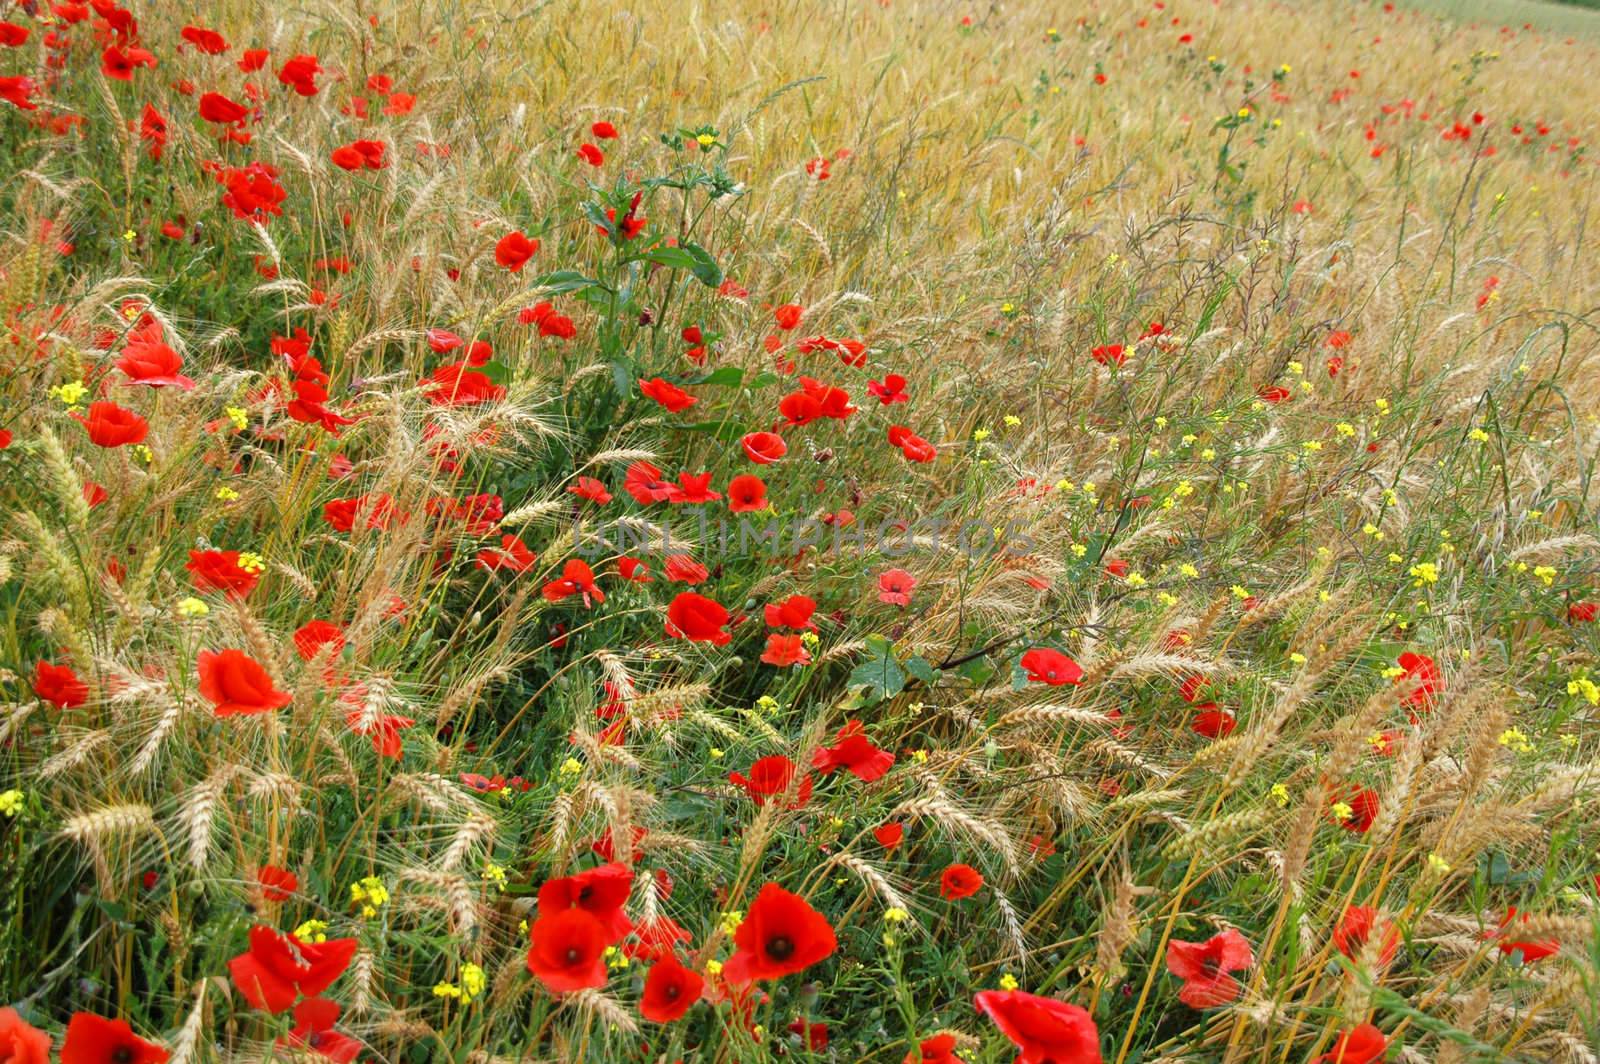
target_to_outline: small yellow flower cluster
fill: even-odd
[[[1534,568],[1534,575],[1547,587],[1551,587],[1558,572],[1554,567],[1540,565]]]
[[[18,816],[22,809],[24,801],[24,795],[22,791],[17,789],[12,789],[0,793],[0,813],[9,819]]]
[[[722,913],[719,922],[722,932],[730,936],[734,934],[743,921],[744,915],[741,910],[731,910]]]
[[[1592,680],[1585,676],[1578,676],[1569,681],[1566,690],[1569,695],[1581,695],[1592,705],[1600,705],[1600,688]]]
[[[261,554],[251,551],[245,551],[240,553],[237,564],[241,570],[251,573],[259,573],[265,569],[265,561]]]
[[[506,871],[503,867],[489,861],[485,866],[483,875],[486,881],[494,884],[498,890],[503,892],[507,889],[508,879]]]
[[[1529,753],[1533,751],[1533,746],[1527,735],[1518,728],[1512,727],[1502,732],[1498,737],[1499,744],[1519,753]]]
[[[49,389],[49,395],[57,399],[70,408],[74,408],[88,395],[88,389],[82,380],[75,380],[65,384],[53,386]]]
[[[1420,587],[1438,582],[1439,572],[1436,564],[1431,562],[1422,562],[1409,568],[1409,573],[1414,579],[1413,587]]]
[[[388,902],[390,895],[381,879],[375,876],[367,876],[349,886],[351,903],[359,906],[360,915],[365,918],[375,917],[379,908]]]
[[[209,607],[204,601],[192,596],[188,596],[178,601],[175,608],[179,615],[186,618],[198,618],[209,614]]]
[[[432,990],[435,997],[457,1000],[464,1004],[470,1002],[481,994],[486,987],[486,976],[484,970],[476,964],[468,963],[461,968],[459,984],[447,982],[437,983]]]
[[[306,921],[295,928],[292,933],[293,937],[305,943],[316,944],[325,943],[327,939],[326,931],[329,925],[324,921],[314,919]]]

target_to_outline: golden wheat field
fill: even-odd
[[[0,21],[0,1064],[183,1064],[262,1061],[1003,1064],[1600,1062],[1600,488],[1600,240],[1595,230],[1600,15],[1521,2],[1441,12],[1350,0],[1135,0],[1069,5],[929,0],[432,0],[2,1]]]

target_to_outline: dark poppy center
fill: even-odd
[[[569,947],[566,952],[565,956],[567,965],[575,965],[582,959],[582,953],[577,947]]]
[[[669,985],[665,990],[665,997],[670,1001],[674,1001],[680,996],[681,990],[677,985]]]
[[[1209,957],[1202,962],[1202,969],[1203,975],[1207,978],[1216,978],[1220,973],[1221,967],[1219,958]]]
[[[109,1057],[114,1064],[131,1064],[135,1059],[135,1055],[132,1048],[126,1045],[115,1048]]]
[[[578,890],[576,897],[580,904],[589,900],[592,894],[592,886],[586,884]]]
[[[772,959],[780,961],[787,960],[794,952],[794,943],[789,937],[780,935],[769,940],[766,947],[766,952]]]

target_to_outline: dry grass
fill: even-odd
[[[1314,1060],[1355,1024],[1377,1023],[1395,1060],[1595,1060],[1598,631],[1568,607],[1595,601],[1599,251],[1592,229],[1595,38],[1471,28],[1371,3],[1098,4],[1079,14],[921,2],[317,4],[273,11],[233,0],[205,15],[236,47],[221,59],[175,50],[183,18],[155,4],[134,13],[160,65],[125,82],[100,75],[89,22],[38,113],[0,106],[12,178],[0,193],[0,423],[14,438],[0,454],[0,793],[0,997],[52,1032],[78,1009],[123,1017],[185,1061],[259,1059],[288,1028],[225,989],[252,923],[359,939],[357,959],[328,992],[370,1060],[897,1060],[945,1028],[978,1064],[1013,1055],[971,1005],[974,991],[1012,985],[1088,1009],[1106,1062]],[[601,845],[637,871],[627,913],[681,923],[697,966],[728,959],[732,919],[768,880],[803,894],[838,930],[840,952],[743,1014],[723,1001],[664,1028],[638,1017],[642,963],[613,956],[607,986],[552,996],[523,964],[537,886],[595,863]],[[622,480],[639,461],[728,481],[758,471],[782,519],[854,514],[850,533],[918,522],[905,552],[718,546],[691,506],[634,504]],[[605,603],[541,594],[583,545],[574,527],[577,477],[600,477],[652,571],[654,584],[623,581],[612,550],[592,559]],[[822,774],[757,808],[728,775],[778,753],[804,765],[852,718],[897,762],[878,782]],[[1235,1002],[1204,1011],[1180,1003],[1166,948],[1229,928],[1254,948]],[[783,462],[751,466],[737,438],[774,426],[791,356],[862,409],[792,429]],[[491,342],[505,392],[479,406],[430,403],[431,328]],[[712,571],[696,590],[747,616],[724,647],[664,634],[669,552],[692,553]],[[219,718],[196,679],[200,651],[242,649],[292,700],[269,714]],[[338,436],[294,418],[289,368],[270,342],[307,328],[345,425]],[[262,227],[229,215],[203,160],[278,166],[285,212]],[[198,383],[192,391],[127,387],[113,363],[146,313]],[[808,666],[764,665],[764,605],[796,593],[819,602]],[[264,90],[250,144],[219,144],[176,81],[242,99],[247,79]],[[184,562],[204,547],[259,552],[260,581],[242,602],[194,586]],[[149,419],[148,449],[94,447],[71,412],[105,393]],[[707,249],[733,289],[625,260],[667,238]],[[670,175],[648,189],[639,243],[604,240],[585,211]],[[1401,935],[1395,956],[1334,940],[1349,906],[1370,906]],[[1031,684],[1018,659],[1032,647],[1058,648],[1083,666],[1082,685]],[[363,494],[412,519],[330,528],[324,505]],[[271,74],[299,51],[321,57],[321,91],[301,99]],[[330,153],[360,136],[385,141],[389,166],[347,174]],[[638,396],[637,380],[677,379],[701,401],[676,415]],[[71,667],[88,694],[64,709],[35,675],[39,660]],[[524,574],[472,565],[513,533],[539,557]],[[791,348],[818,333],[865,343],[864,367]],[[1525,965],[1496,930],[1511,907],[1531,917],[1515,938],[1561,948]],[[540,336],[517,312],[545,299],[574,323],[571,340]],[[498,495],[504,520],[440,519],[438,501]],[[542,241],[525,271],[497,266],[495,243],[513,228]],[[981,871],[984,889],[960,902],[940,898],[940,873],[957,861]],[[298,654],[293,633],[314,618],[338,624],[345,646]],[[599,119],[621,130],[598,170],[573,156]],[[147,102],[169,118],[164,158],[149,159],[137,118]],[[884,443],[890,424],[908,425],[939,453],[917,464]],[[961,529],[1004,529],[1011,554],[962,550]],[[916,578],[908,607],[883,601],[878,577],[898,567]],[[417,98],[409,115],[382,115],[374,74]],[[561,285],[563,269],[629,288],[615,299]],[[798,1018],[830,1026],[830,1047],[812,1052],[788,1026]],[[884,407],[866,387],[901,373],[911,401]],[[806,308],[775,358],[773,305]],[[711,336],[705,372],[682,357],[690,324]],[[251,46],[272,48],[269,68],[247,78],[233,61]],[[1408,652],[1437,662],[1428,690],[1396,664]],[[264,864],[295,873],[284,899],[256,881]],[[41,27],[0,73],[38,62]],[[403,717],[398,759],[373,737]],[[83,119],[56,131],[27,124],[44,113]]]

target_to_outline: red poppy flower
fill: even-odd
[[[1388,1050],[1388,1041],[1379,1028],[1369,1023],[1341,1032],[1331,1051],[1316,1058],[1311,1064],[1380,1064]]]
[[[769,633],[767,640],[767,645],[760,659],[764,663],[780,667],[810,664],[811,656],[800,635],[787,635],[779,633]]]
[[[631,582],[645,584],[653,582],[653,578],[650,574],[648,566],[638,559],[630,556],[620,556],[617,561],[617,567],[618,575],[624,580]]]
[[[640,392],[645,396],[654,400],[672,413],[678,413],[694,405],[699,401],[696,397],[659,377],[639,382]]]
[[[288,900],[298,888],[298,880],[294,873],[274,865],[263,865],[257,872],[257,882],[261,889],[262,894],[268,901],[279,902]]]
[[[1357,833],[1365,833],[1370,829],[1380,808],[1379,798],[1375,791],[1361,786],[1353,786],[1341,795],[1334,798],[1335,805],[1341,803],[1349,808],[1350,813],[1338,821],[1344,829]]]
[[[681,1018],[695,1002],[699,1000],[704,990],[704,979],[700,974],[684,966],[669,952],[654,964],[647,973],[639,1008],[642,1017],[652,1022],[666,1024]]]
[[[1088,1012],[1077,1006],[1017,990],[1007,991],[984,991],[975,995],[975,1004],[1020,1051],[1016,1064],[1101,1064],[1098,1030]]]
[[[729,781],[745,790],[758,807],[765,805],[768,799],[789,794],[798,770],[793,761],[784,755],[772,755],[757,760],[751,765],[748,776],[736,771],[729,774]],[[813,782],[809,773],[800,774],[798,786],[793,787],[794,796],[787,808],[797,809],[806,806],[812,794]]]
[[[772,882],[763,886],[734,935],[736,951],[723,967],[722,977],[728,984],[736,986],[759,980],[775,979],[804,970],[833,954],[838,945],[830,923],[802,898],[781,888]]]
[[[527,955],[527,967],[551,992],[562,993],[603,986],[607,977],[604,953],[607,944],[604,926],[589,912],[580,908],[565,908],[540,917],[532,924],[530,945]]]
[[[706,567],[687,555],[681,554],[674,554],[667,557],[663,566],[663,574],[669,581],[697,585],[709,578],[710,572]]]
[[[727,489],[729,509],[731,513],[756,512],[767,509],[769,504],[764,481],[752,474],[740,474],[730,480]]]
[[[199,115],[206,121],[217,124],[230,125],[242,122],[250,113],[249,109],[217,91],[204,93],[199,102]]]
[[[909,401],[909,396],[905,390],[907,382],[903,376],[896,374],[887,374],[882,382],[875,380],[869,381],[867,386],[870,393],[880,400],[881,405],[891,405]]]
[[[1378,964],[1386,967],[1395,955],[1400,943],[1399,930],[1387,919],[1380,921],[1376,910],[1369,906],[1351,906],[1347,907],[1338,925],[1333,932],[1333,941],[1337,949],[1345,956],[1354,959],[1363,951],[1375,928],[1380,930],[1382,939],[1379,951]]]
[[[618,131],[612,123],[603,120],[592,123],[591,130],[591,134],[598,139],[614,139],[619,136]]]
[[[1091,351],[1091,357],[1098,363],[1102,365],[1111,365],[1122,366],[1126,360],[1124,345],[1118,344],[1095,346]]]
[[[231,598],[242,599],[256,586],[260,575],[260,568],[243,568],[240,564],[241,552],[233,550],[191,550],[185,569],[190,572],[193,585],[199,591],[223,591]]]
[[[901,1064],[963,1064],[954,1052],[957,1042],[955,1035],[948,1033],[943,1033],[921,1041],[916,1051],[907,1054]]]
[[[694,592],[679,592],[668,606],[666,632],[669,637],[709,642],[719,646],[729,644],[732,635],[725,629],[730,618],[728,611],[712,599]]]
[[[88,700],[89,686],[79,679],[72,667],[40,660],[36,664],[33,687],[37,696],[61,709],[75,708],[84,705]]]
[[[32,32],[28,28],[6,21],[0,21],[0,46],[9,47],[19,47],[25,43]]]
[[[333,150],[330,158],[335,165],[348,171],[355,171],[364,169],[380,170],[388,166],[385,158],[386,144],[380,141],[363,139],[354,141]]]
[[[596,478],[585,476],[579,476],[574,484],[568,486],[567,492],[601,505],[611,502],[613,497],[606,488],[605,484]]]
[[[10,1064],[49,1064],[51,1043],[49,1035],[26,1023],[12,1007],[0,1008],[0,1060]]]
[[[496,246],[495,257],[497,264],[512,272],[519,272],[523,267],[539,249],[539,241],[531,239],[519,231],[513,231],[500,239]]]
[[[164,1064],[169,1058],[169,1052],[163,1047],[138,1037],[124,1019],[111,1020],[87,1012],[75,1012],[68,1023],[60,1059],[61,1064]]]
[[[1234,1001],[1243,990],[1242,985],[1228,973],[1248,969],[1255,961],[1249,944],[1239,932],[1230,928],[1199,944],[1175,939],[1169,942],[1166,957],[1167,970],[1185,982],[1178,999],[1193,1008],[1200,1009],[1217,1007]]]
[[[547,583],[542,590],[546,601],[556,602],[573,595],[580,595],[586,608],[604,602],[605,596],[595,582],[595,575],[588,564],[579,559],[570,559],[564,565],[561,578]]]
[[[1046,647],[1036,647],[1025,652],[1020,659],[1020,665],[1030,681],[1056,686],[1081,684],[1084,674],[1080,665],[1061,651]]]
[[[361,1042],[334,1029],[341,1011],[339,1004],[320,998],[312,997],[300,1002],[294,1009],[295,1025],[288,1034],[279,1040],[279,1044],[289,1046],[301,1046],[312,1049],[319,1056],[344,1064],[351,1064],[365,1048]]]
[[[782,458],[788,451],[787,445],[781,436],[770,432],[753,432],[742,437],[741,446],[744,453],[751,462],[760,465],[771,464]]]
[[[415,720],[409,717],[387,714],[371,714],[364,708],[346,713],[347,726],[355,733],[369,738],[377,755],[384,758],[399,759],[403,753],[402,731],[415,725]]]
[[[1567,615],[1568,623],[1593,623],[1600,614],[1600,603],[1594,602],[1577,602],[1569,605]]]
[[[358,524],[365,529],[387,529],[399,515],[392,497],[386,494],[365,495],[333,500],[323,506],[323,520],[336,531],[351,532]]]
[[[1200,736],[1212,739],[1222,738],[1232,733],[1236,729],[1237,721],[1233,713],[1215,703],[1207,702],[1195,706],[1197,713],[1190,725],[1192,731]]]
[[[879,600],[886,603],[909,607],[910,598],[917,582],[906,570],[896,568],[886,571],[878,576]]]
[[[837,733],[833,746],[820,748],[813,754],[812,767],[828,775],[840,768],[845,768],[863,782],[872,782],[881,778],[894,764],[895,758],[893,754],[876,746],[866,737],[864,724],[859,720],[851,719]]]
[[[106,401],[96,401],[89,405],[87,415],[71,415],[85,427],[91,442],[100,447],[113,448],[143,442],[148,434],[149,425],[143,417],[112,402]]]
[[[287,706],[292,699],[291,693],[276,690],[269,675],[261,665],[238,649],[229,649],[219,652],[201,651],[198,656],[199,691],[204,698],[213,703],[216,717],[259,714]]]
[[[595,145],[591,143],[584,143],[577,150],[577,155],[590,165],[597,168],[603,165],[605,160],[603,152]]]
[[[1402,700],[1403,704],[1417,711],[1424,711],[1431,709],[1441,686],[1441,677],[1434,660],[1429,656],[1408,651],[1400,655],[1398,662],[1403,674],[1395,678],[1396,684],[1414,684],[1412,688]]]
[[[1292,398],[1292,392],[1286,387],[1278,385],[1260,387],[1257,393],[1258,397],[1269,403],[1276,404]]]
[[[790,303],[773,308],[773,316],[778,328],[785,331],[793,330],[799,325],[803,312],[803,307]]]
[[[269,49],[248,49],[243,52],[238,64],[239,69],[246,73],[252,73],[261,69],[265,66],[266,62],[270,55]]]
[[[787,1030],[799,1037],[812,1053],[817,1053],[826,1049],[829,1041],[829,1029],[825,1023],[813,1022],[798,1017],[788,1025]]]
[[[359,944],[355,938],[334,939],[323,942],[304,942],[294,936],[263,925],[256,925],[250,930],[248,950],[230,960],[228,966],[233,983],[251,1006],[276,1014],[290,1009],[299,994],[314,998],[332,984],[347,968]]]
[[[102,54],[101,71],[108,78],[131,82],[133,71],[145,67],[152,67],[156,65],[155,55],[143,48],[135,45],[124,47],[109,45]]]
[[[545,881],[538,893],[538,911],[540,920],[567,909],[581,909],[595,918],[604,929],[607,945],[617,943],[633,929],[632,922],[623,914],[623,907],[629,897],[635,874],[624,864],[612,862],[605,865],[569,876]]]
[[[814,631],[818,628],[812,618],[817,606],[816,602],[808,596],[795,594],[779,603],[768,603],[764,609],[765,622],[771,627],[786,627],[798,630],[809,630]]]
[[[691,474],[684,472],[679,475],[677,484],[672,487],[668,500],[675,504],[699,504],[720,500],[723,495],[710,488],[712,473]]]
[[[428,400],[433,405],[451,407],[468,406],[492,402],[504,398],[506,388],[496,383],[489,375],[473,367],[469,361],[441,365],[423,382]]]
[[[1526,913],[1519,915],[1516,907],[1510,907],[1498,930],[1492,937],[1499,939],[1497,946],[1501,953],[1507,955],[1519,955],[1522,964],[1530,964],[1558,953],[1560,948],[1559,941],[1552,939],[1536,941],[1518,940],[1510,937],[1513,923],[1526,923],[1529,919]]]
[[[475,564],[477,568],[487,570],[504,570],[518,573],[527,571],[536,563],[537,557],[518,536],[511,534],[503,534],[500,539],[500,548],[483,548],[477,552]]]
[[[965,863],[955,863],[948,866],[941,875],[940,895],[947,900],[959,900],[973,895],[983,886],[984,880],[980,872]]]
[[[888,440],[891,445],[899,448],[906,459],[913,462],[922,463],[932,462],[937,456],[937,450],[933,445],[904,426],[894,425],[888,429]]]
[[[287,61],[280,69],[277,76],[280,83],[290,87],[300,96],[307,97],[315,95],[319,91],[314,78],[323,71],[316,57],[311,55],[296,55]]]
[[[636,941],[626,944],[623,948],[624,953],[631,958],[654,962],[674,955],[678,944],[692,942],[693,935],[670,917],[663,915],[643,919],[635,925],[634,934]]]
[[[164,342],[162,327],[157,321],[130,332],[123,354],[116,364],[134,383],[155,387],[174,386],[186,390],[193,389],[195,381],[179,372],[184,362],[180,355]]]
[[[905,831],[904,824],[896,822],[890,822],[873,829],[874,836],[880,845],[891,852],[903,842]]]
[[[804,392],[796,392],[785,396],[779,403],[779,411],[791,427],[801,427],[822,417],[822,407],[819,399]]]
[[[648,505],[669,499],[674,491],[673,485],[662,478],[662,471],[651,463],[641,460],[631,464],[626,472],[624,488],[632,498],[641,505]]]

